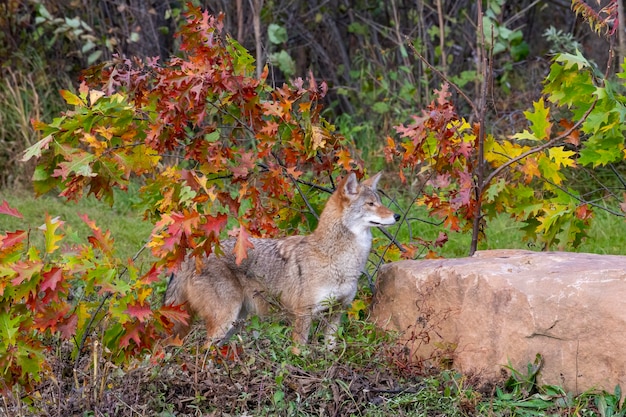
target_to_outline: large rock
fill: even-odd
[[[487,380],[497,380],[508,365],[524,373],[528,363],[533,362],[537,353],[543,355],[544,363],[540,375],[539,383],[561,385],[568,391],[579,393],[591,388],[605,389],[612,392],[617,383],[626,389],[626,256],[612,256],[577,253],[499,250],[478,252],[471,258],[396,262],[383,266],[378,275],[371,317],[380,326],[402,332],[405,341],[415,360],[428,360],[449,365],[465,373],[477,374]]]

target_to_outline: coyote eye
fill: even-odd
[[[375,202],[371,201],[367,203],[369,206],[374,206],[375,204]]]

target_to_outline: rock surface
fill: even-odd
[[[544,361],[539,380],[539,384],[556,384],[575,394],[594,388],[612,392],[616,384],[626,389],[626,256],[616,256],[558,252],[535,252],[515,250],[479,251],[471,258],[395,262],[385,265],[380,270],[370,316],[379,326],[401,332],[414,360],[426,360],[448,365],[462,372],[480,376],[485,381],[494,381],[502,377],[503,369],[509,365],[523,373],[539,352]]]

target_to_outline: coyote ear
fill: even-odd
[[[375,175],[362,182],[362,184],[371,188],[372,190],[376,190],[377,184],[380,179],[382,175],[382,172],[383,171],[379,172]]]
[[[358,187],[359,185],[356,176],[352,171],[345,180],[344,178],[341,188],[342,192],[347,195],[354,195],[358,193]]]

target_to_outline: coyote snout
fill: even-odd
[[[358,279],[365,267],[372,241],[371,227],[393,225],[400,217],[383,205],[376,190],[381,173],[359,183],[352,172],[339,185],[327,202],[314,232],[305,236],[292,236],[280,239],[250,239],[254,247],[248,250],[248,257],[238,266],[233,251],[235,241],[231,239],[221,242],[223,256],[210,255],[202,260],[200,269],[194,259],[188,259],[170,281],[166,293],[165,304],[182,304],[191,316],[197,315],[203,319],[206,326],[208,343],[221,341],[232,333],[235,322],[251,314],[263,315],[269,313],[270,305],[277,305],[286,313],[293,325],[292,338],[296,344],[307,344],[312,320],[326,312],[329,317],[323,322],[326,345],[332,349],[342,312],[330,306],[338,304],[344,308],[350,305],[356,295]],[[189,330],[189,325],[176,322],[174,332],[182,338]]]

